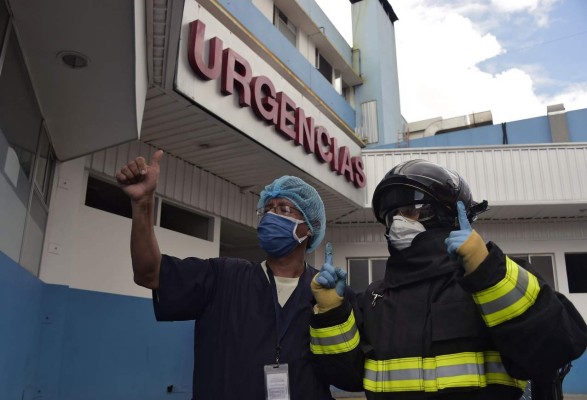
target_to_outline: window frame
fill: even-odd
[[[11,67],[16,68],[23,78],[22,84],[27,86],[26,96],[27,100],[33,108],[27,111],[34,112],[34,121],[38,121],[38,125],[34,124],[29,127],[31,133],[27,143],[31,147],[25,154],[30,155],[29,166],[24,166],[19,156],[19,168],[18,172],[24,174],[26,180],[22,181],[22,186],[15,184],[14,192],[23,194],[22,205],[26,208],[22,222],[22,233],[12,255],[16,262],[35,276],[39,277],[43,254],[43,249],[49,214],[49,204],[52,191],[56,165],[56,159],[43,114],[37,99],[31,76],[27,67],[20,41],[15,32],[13,21],[13,16],[7,4],[2,2],[8,17],[4,25],[0,26],[2,33],[0,37],[0,76],[6,73],[6,67],[9,55],[10,46],[14,46],[19,60],[11,60],[16,64]],[[5,136],[9,148],[18,155],[20,151],[19,144],[15,143]],[[43,152],[47,160],[41,164],[41,156]],[[32,117],[29,112],[23,117]],[[38,182],[41,172],[42,182]]]
[[[317,46],[315,49],[315,66],[318,71],[331,85],[334,85],[335,68],[334,67],[330,61],[325,57],[324,56]],[[322,60],[327,64],[329,69],[330,69],[330,77],[325,76],[325,71],[321,70],[321,60]]]
[[[551,266],[550,264],[552,276],[553,281],[551,283],[548,277],[541,277],[546,280],[553,288],[557,291],[559,286],[556,271],[555,254],[551,253],[513,253],[511,254],[506,254],[509,258],[513,259],[517,258],[521,258],[526,259],[532,266],[532,257],[549,257],[551,261]]]
[[[273,20],[273,24],[282,34],[287,40],[290,43],[296,48],[298,43],[298,27],[292,23],[288,16],[276,6],[274,4]],[[293,37],[293,42],[292,37],[288,36],[290,33]]]

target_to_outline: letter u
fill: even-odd
[[[189,24],[190,34],[189,32],[188,55],[188,61],[193,71],[201,78],[205,80],[213,80],[218,78],[221,74],[221,70],[223,43],[222,40],[217,37],[210,39],[209,44],[208,65],[204,60],[204,44],[205,24],[199,20],[195,20]]]

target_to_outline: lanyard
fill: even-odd
[[[290,298],[294,300],[289,306],[289,312],[286,314],[279,304],[277,293],[277,288],[274,276],[269,266],[266,263],[267,273],[270,281],[276,319],[276,363],[279,367],[280,350],[281,350],[280,344],[287,331],[292,321],[297,310],[297,306],[301,290],[299,288],[302,276],[298,279],[298,284],[295,289]],[[284,317],[283,325],[280,330],[282,313]]]

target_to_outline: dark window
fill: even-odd
[[[348,259],[349,285],[356,292],[361,292],[365,290],[371,282],[377,281],[384,278],[387,259]]]
[[[569,290],[570,293],[587,293],[587,253],[566,253],[565,258],[567,275]]]
[[[333,69],[330,63],[324,58],[320,52],[316,48],[316,67],[321,74],[328,80],[328,82],[332,83],[333,75]]]
[[[0,1],[0,53],[1,51],[4,40],[8,27],[8,22],[10,17],[8,11],[8,10],[4,1]]]
[[[211,234],[211,218],[197,214],[191,211],[184,209],[163,201],[162,206],[160,220],[160,226],[168,229],[205,240],[210,240]]]
[[[530,260],[533,270],[537,272],[540,276],[548,282],[551,287],[556,288],[553,266],[552,256],[548,255],[532,255]]]
[[[118,186],[93,177],[89,175],[86,193],[85,205],[124,217],[131,218],[132,216],[132,211],[130,201],[128,197]]]
[[[508,255],[513,261],[522,260],[531,263],[531,269],[543,278],[551,287],[556,289],[557,287],[554,274],[554,266],[553,259],[552,255],[546,254],[542,255],[528,254],[523,254],[519,255]]]
[[[353,259],[349,261],[349,286],[356,292],[361,292],[365,290],[370,283],[369,276],[368,259]]]

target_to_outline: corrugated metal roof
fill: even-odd
[[[515,219],[578,218],[587,218],[587,143],[566,143],[558,144],[473,147],[461,148],[454,147],[438,148],[403,149],[383,151],[363,151],[363,157],[367,179],[367,186],[365,202],[367,206],[377,184],[392,167],[402,162],[418,158],[432,161],[458,172],[468,183],[476,200],[489,200],[490,210],[480,215],[480,219],[510,220]],[[374,221],[371,215],[360,211],[341,219],[340,223]]]

